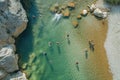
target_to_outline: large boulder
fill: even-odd
[[[13,47],[11,46],[5,46],[7,47],[3,47],[0,51],[0,68],[4,69],[5,71],[9,73],[9,72],[13,72],[19,69],[18,66],[17,62],[18,64],[18,58],[14,53]]]
[[[56,3],[50,7],[50,11],[53,13],[55,13],[59,11],[59,5],[60,4]]]
[[[14,44],[15,42],[14,38],[19,36],[26,28],[28,20],[27,19],[26,13],[22,6],[20,2],[20,0],[0,0],[0,80],[3,78],[3,80],[6,80],[2,77],[6,77],[7,75],[11,75],[14,71],[19,70],[18,65],[18,58],[16,54],[15,55],[15,51],[16,49]],[[5,79],[8,80],[14,80],[10,78],[7,78],[9,79]],[[21,75],[17,76],[16,77],[16,78],[20,76],[23,76]],[[27,79],[23,79],[22,78],[20,79],[25,80]]]
[[[25,10],[23,8],[20,2],[20,0],[9,0],[9,4],[8,8],[9,12],[13,15],[12,16],[14,15],[14,17],[11,17],[11,15],[8,17],[10,17],[8,21],[12,21],[11,23],[14,25],[10,25],[13,26],[13,36],[17,37],[17,36],[23,32],[26,28],[27,22],[28,22]],[[14,22],[15,24],[13,24]],[[8,15],[9,15],[9,14],[8,13]],[[12,19],[13,20],[11,20],[11,19]]]
[[[96,17],[102,18],[106,18],[108,14],[106,13],[108,12],[105,12],[98,8],[96,8],[93,13]]]
[[[12,74],[7,76],[4,80],[27,80],[25,73],[23,73],[20,71],[16,72],[18,73],[14,73]]]

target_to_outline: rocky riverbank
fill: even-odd
[[[18,56],[15,54],[16,50],[14,43],[15,43],[15,38],[17,37],[26,29],[27,23],[28,22],[27,17],[25,11],[22,6],[20,2],[20,0],[0,0],[0,80],[17,80],[15,79],[20,80],[27,80],[24,73],[23,73],[19,70],[18,63]]]

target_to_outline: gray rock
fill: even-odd
[[[0,11],[3,11],[7,9],[7,0],[0,0]]]
[[[8,47],[3,47],[0,51],[0,67],[6,71],[7,72],[11,72],[15,71],[19,69],[18,66],[17,61],[18,63],[18,58],[14,53],[13,47],[11,46],[6,46]]]
[[[17,37],[20,34],[26,29],[26,26],[28,21],[27,18],[25,10],[23,8],[20,2],[20,0],[9,0],[10,1],[9,4],[10,6],[8,7],[10,13],[16,16],[14,18],[12,18],[12,21],[13,21],[12,23],[14,22],[15,23],[17,24],[17,26],[14,25],[15,26],[15,30],[13,34],[13,36]],[[14,19],[15,18],[15,19]],[[13,19],[14,19],[14,20]]]
[[[25,11],[22,6],[20,2],[20,0],[0,0],[0,79],[1,80],[1,78],[6,77],[7,73],[10,77],[7,77],[7,79],[4,78],[3,80],[26,80],[25,75],[21,73],[23,72],[16,73],[13,75],[11,74],[15,71],[19,69],[18,66],[18,58],[16,54],[15,56],[15,51],[16,49],[14,44],[15,42],[14,37],[18,37],[26,28],[28,20],[27,21],[27,17]]]
[[[0,80],[6,76],[7,74],[7,72],[6,72],[2,69],[0,69]]]
[[[106,18],[108,16],[107,12],[104,12],[98,8],[96,8],[93,13],[96,17],[102,18]]]
[[[20,71],[16,72],[18,73],[14,73],[12,74],[7,76],[4,80],[27,80],[25,73],[23,73]]]
[[[28,22],[27,17],[25,11],[22,6],[19,0],[0,0],[0,44],[4,44],[5,42],[13,44],[14,43],[13,39],[10,43],[9,39],[10,41],[9,37],[10,39],[10,35],[11,36],[17,37],[18,36],[26,29],[27,23]]]

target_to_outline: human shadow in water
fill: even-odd
[[[76,67],[79,72],[79,65],[77,64],[76,63]]]
[[[53,46],[50,46],[49,48],[50,52],[52,52],[53,54],[54,50]]]
[[[57,46],[58,52],[60,54],[61,54],[61,50],[60,46]]]
[[[54,69],[52,63],[48,57],[47,55],[45,56],[47,63],[52,71],[54,71]]]
[[[69,37],[68,39],[67,37],[67,41],[70,46],[71,43]]]
[[[44,29],[45,25],[46,26],[43,20],[41,20],[39,30],[38,37],[41,38],[43,37]]]
[[[85,58],[88,59],[88,51],[85,51]]]

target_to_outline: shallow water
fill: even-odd
[[[101,64],[102,59],[99,64],[96,63],[99,63],[93,60],[95,60],[99,61],[99,59],[94,58],[100,56],[98,55],[94,56],[92,60],[93,54],[92,55],[91,60],[88,53],[88,57],[85,57],[84,50],[88,45],[87,46],[87,41],[88,41],[85,36],[87,32],[84,35],[84,32],[88,25],[84,26],[85,23],[86,25],[86,19],[92,21],[91,19],[96,20],[93,16],[88,15],[88,17],[87,18],[83,17],[83,19],[82,23],[79,27],[78,29],[74,29],[70,21],[75,20],[75,19],[74,15],[76,15],[89,3],[90,4],[92,0],[74,0],[82,3],[79,5],[77,5],[77,10],[72,11],[74,14],[70,15],[73,16],[68,19],[64,19],[62,18],[58,21],[52,21],[53,17],[54,19],[54,14],[49,13],[49,6],[56,2],[61,3],[69,1],[69,0],[66,1],[62,0],[34,0],[31,7],[30,8],[28,15],[29,19],[30,19],[27,30],[18,38],[16,43],[17,47],[17,51],[21,57],[20,62],[21,66],[27,64],[25,71],[29,78],[29,80],[111,80],[110,78],[106,78],[112,76],[108,74],[108,70],[106,66],[98,67],[96,67],[101,65]],[[70,35],[69,40],[65,37],[68,33]],[[51,48],[50,46],[49,46],[48,42],[52,42]],[[102,65],[107,64],[106,60]],[[58,44],[57,46],[56,42],[60,42],[59,46]],[[78,66],[74,63],[79,62]],[[34,18],[31,16],[35,15],[36,17]],[[94,27],[95,24],[90,25]],[[45,53],[46,51],[47,55],[45,57]],[[97,27],[99,28],[99,24]],[[90,22],[87,23],[90,24]],[[83,32],[83,33],[80,32],[84,31]],[[95,64],[95,66],[92,65]],[[100,70],[103,69],[105,70]]]

